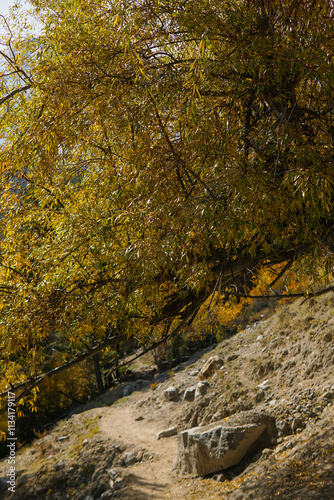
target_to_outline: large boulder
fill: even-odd
[[[197,476],[202,476],[225,469],[238,464],[246,455],[254,453],[260,449],[266,448],[274,443],[276,435],[275,419],[267,414],[248,412],[241,412],[233,416],[206,426],[192,428],[178,434],[178,453],[172,468]]]

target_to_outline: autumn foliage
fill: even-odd
[[[42,27],[34,37],[18,14],[2,23],[1,48],[1,160],[0,323],[1,373],[13,385],[43,373],[49,339],[66,335],[68,359],[113,337],[116,345],[128,339],[147,345],[184,331],[213,294],[222,301],[233,294],[239,305],[264,276],[262,294],[289,294],[284,287],[277,288],[278,280],[293,270],[299,278],[299,293],[315,293],[331,276],[333,261],[333,162],[334,12],[331,0],[256,0],[136,1],[100,0],[32,0],[33,12]],[[307,284],[302,282],[301,273],[308,276]]]

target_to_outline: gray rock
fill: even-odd
[[[258,387],[260,389],[265,390],[269,389],[269,380],[266,380],[264,381],[256,387]]]
[[[223,359],[216,355],[215,356],[211,356],[204,364],[200,372],[201,374],[204,378],[208,378],[212,376],[218,368],[219,369],[223,364]]]
[[[117,478],[114,484],[114,490],[118,490],[119,489],[123,486],[123,479],[119,478]]]
[[[199,382],[197,385],[195,392],[195,399],[199,399],[200,398],[206,394],[210,386],[209,386],[208,382]]]
[[[320,400],[324,402],[328,402],[332,400],[333,400],[334,396],[334,392],[330,391],[325,392],[321,397]]]
[[[137,458],[134,453],[128,452],[124,454],[122,458],[123,458],[123,461],[126,466],[130,466],[137,462]]]
[[[303,425],[303,419],[301,415],[300,414],[296,414],[295,416],[294,414],[294,418],[292,422],[291,427],[292,431],[294,432]]]
[[[235,353],[227,357],[227,361],[229,362],[233,361],[239,357],[239,356],[240,355]]]
[[[184,394],[183,399],[187,401],[193,401],[195,397],[196,387],[197,386],[193,386],[186,389]]]
[[[175,399],[177,397],[178,393],[176,388],[171,386],[164,391],[164,396],[167,401],[171,401]]]
[[[284,420],[280,420],[276,422],[276,428],[277,426],[279,436],[286,436],[291,434],[292,430],[290,424],[286,421]]]
[[[150,383],[146,380],[142,379],[137,379],[133,384],[133,389],[137,391],[138,390],[140,390],[147,386]]]
[[[100,497],[101,499],[108,500],[113,498],[113,490],[111,489],[109,490],[108,490],[102,493],[102,495]]]
[[[227,476],[224,474],[221,474],[217,475],[216,481],[219,482],[223,482],[227,480],[228,480],[228,476]]]
[[[264,414],[252,412],[241,412],[227,419],[202,427],[197,427],[178,433],[178,453],[172,468],[198,476],[202,476],[225,469],[238,464],[248,454],[267,447],[271,445],[276,433],[274,418]]]
[[[57,471],[58,471],[65,467],[66,463],[65,460],[62,459],[58,461],[55,468],[56,470]]]
[[[133,388],[131,384],[129,384],[124,388],[123,393],[123,397],[126,397],[132,394],[133,390]]]
[[[122,478],[118,478],[114,481],[113,482],[112,489],[115,491],[120,489],[121,488],[123,484],[122,485],[123,481]]]
[[[177,427],[173,427],[159,432],[156,437],[157,437],[157,441],[158,440],[162,438],[167,438],[173,436],[177,434]]]

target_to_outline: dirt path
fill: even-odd
[[[172,485],[176,480],[170,475],[171,467],[176,455],[177,447],[176,436],[168,438],[157,440],[156,435],[161,429],[161,422],[152,418],[146,418],[135,420],[142,416],[136,403],[143,395],[133,394],[126,402],[114,405],[102,413],[102,417],[99,423],[102,436],[108,437],[124,444],[129,452],[143,449],[152,456],[152,461],[139,462],[126,468],[129,475],[126,488],[123,494],[125,498],[133,498],[137,500],[149,500],[167,498],[171,498],[170,491]]]

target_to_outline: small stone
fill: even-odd
[[[236,354],[233,354],[227,357],[227,361],[230,362],[238,358],[239,356],[239,355],[235,353]]]
[[[112,480],[115,480],[118,475],[117,471],[114,469],[109,469],[106,471],[109,476],[110,476]]]
[[[256,387],[258,387],[260,389],[265,390],[269,389],[269,380],[266,380],[264,381]]]
[[[183,399],[187,401],[193,401],[195,397],[196,387],[197,386],[193,386],[186,389],[184,394]]]
[[[129,452],[123,455],[123,461],[126,466],[130,466],[137,462],[137,458],[133,453]]]
[[[290,435],[292,430],[290,425],[287,421],[283,420],[279,420],[276,422],[276,426],[279,433],[280,437]]]
[[[276,344],[279,340],[280,339],[274,339],[269,343],[272,345]]]
[[[55,468],[57,471],[63,468],[66,464],[65,460],[62,460],[62,459],[58,461]]]
[[[265,338],[264,335],[260,334],[257,338],[256,340],[259,342],[261,341]]]
[[[276,400],[274,399],[269,402],[269,406],[273,406],[275,407],[279,402],[279,400]]]
[[[109,490],[108,490],[102,493],[100,497],[102,499],[108,500],[113,498],[113,490],[111,489]]]
[[[115,490],[119,490],[122,486],[122,482],[123,482],[121,478],[117,478],[114,482],[113,487],[114,492]]]
[[[333,337],[331,332],[327,332],[323,337],[323,340],[327,342],[331,342]]]
[[[208,378],[212,376],[215,372],[218,369],[223,365],[223,361],[220,357],[216,355],[217,356],[211,356],[204,364],[200,372],[200,373],[204,378]]]
[[[334,392],[330,391],[325,392],[321,397],[320,400],[323,401],[331,401],[334,397]]]
[[[59,437],[58,440],[60,442],[62,442],[70,438],[68,437],[70,436],[61,436],[63,437]]]
[[[173,427],[166,430],[160,431],[157,435],[157,440],[160,440],[162,438],[167,438],[172,436],[177,435],[177,427]]]
[[[171,401],[175,399],[176,398],[178,394],[176,388],[171,386],[164,391],[164,396],[167,401]]]
[[[292,422],[291,427],[292,431],[295,432],[296,432],[299,427],[303,425],[303,420],[301,415],[296,414],[295,417]]]
[[[209,388],[209,384],[206,382],[199,382],[197,385],[195,393],[195,399],[197,399],[205,395],[207,392]]]

